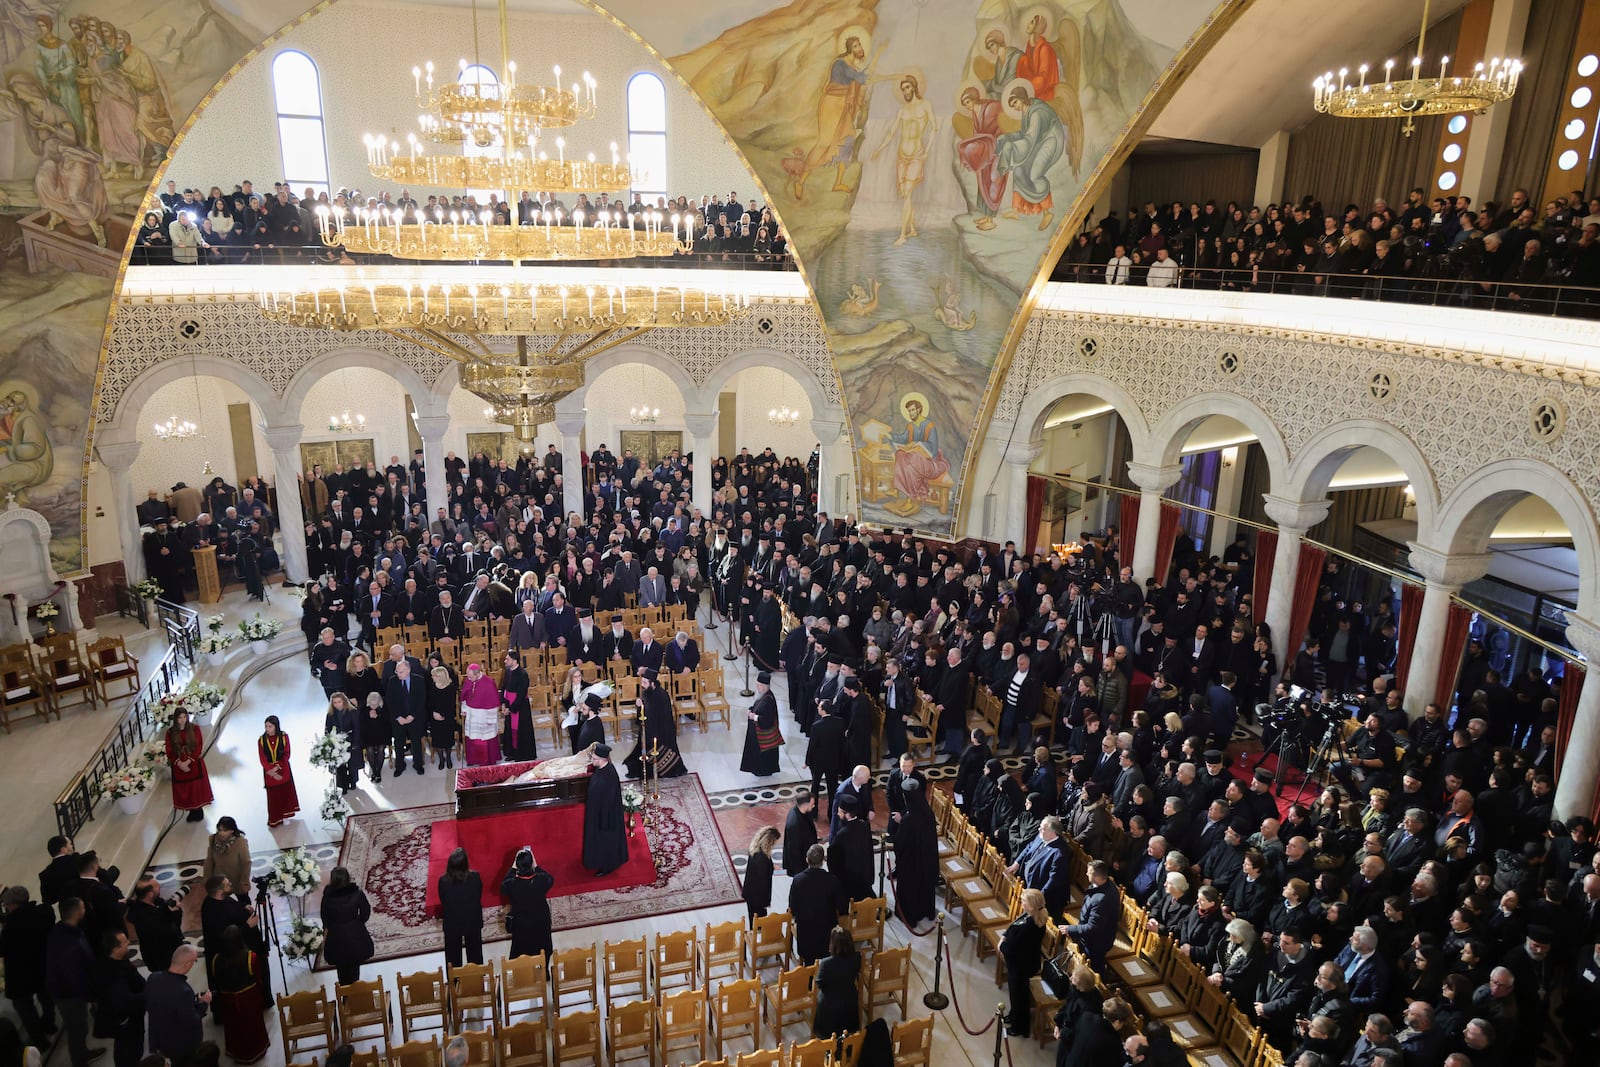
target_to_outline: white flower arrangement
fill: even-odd
[[[190,702],[192,716],[206,714],[220,707],[225,700],[228,692],[227,688],[197,681],[193,681],[183,690]]]
[[[106,772],[101,779],[101,786],[105,793],[114,798],[121,798],[134,796],[144,793],[152,787],[155,779],[155,772],[153,767],[136,762],[117,770]]]
[[[622,789],[621,798],[622,805],[625,812],[641,812],[645,805],[643,793],[637,788],[629,786]]]
[[[167,760],[164,742],[158,738],[147,743],[138,750],[131,761],[131,765],[149,768],[153,773],[157,773],[167,765]]]
[[[320,810],[320,815],[323,820],[343,826],[347,818],[352,814],[352,810],[337,786],[330,786],[325,793]]]
[[[277,620],[264,617],[258,613],[250,619],[242,621],[238,624],[238,628],[246,641],[269,641],[276,637],[284,628],[283,623]]]
[[[234,643],[235,639],[233,635],[229,633],[211,632],[201,638],[199,645],[199,649],[202,653],[210,655],[219,654],[225,651]]]
[[[351,753],[349,738],[337,729],[318,737],[311,747],[310,758],[312,765],[326,770],[333,771],[348,764]]]
[[[318,924],[296,916],[292,922],[290,931],[283,941],[283,951],[286,958],[293,960],[311,960],[323,946],[326,936],[324,928]]]
[[[213,634],[220,634],[225,623],[225,616],[220,613],[208,616],[206,626],[208,631]]]
[[[59,608],[51,601],[47,600],[42,602],[35,607],[35,613],[36,617],[42,620],[46,620],[55,617],[59,614]]]
[[[316,862],[302,846],[282,852],[273,863],[271,887],[285,897],[298,898],[306,896],[318,887],[321,881],[321,872]]]
[[[133,585],[133,590],[141,599],[154,599],[162,595],[163,591],[160,582],[153,578],[147,578]]]

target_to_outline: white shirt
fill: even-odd
[[[1132,263],[1131,259],[1126,256],[1114,256],[1107,263],[1105,274],[1106,283],[1113,285],[1126,285],[1129,279]]]
[[[1169,258],[1165,260],[1157,259],[1150,264],[1147,275],[1147,287],[1174,287],[1177,281],[1178,269],[1176,262]]]

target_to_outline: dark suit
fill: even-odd
[[[1357,1015],[1384,1010],[1387,1004],[1390,985],[1389,963],[1375,951],[1347,980],[1349,1002]],[[1344,972],[1355,957],[1354,950],[1347,945],[1336,957],[1335,964]]]
[[[1012,697],[1012,685],[1016,678],[1015,672],[1010,676],[1002,679],[996,687],[996,693],[1001,699],[1003,706],[999,735],[996,740],[997,746],[1003,745],[1006,739],[1012,737],[1017,738],[1015,750],[1019,753],[1029,751],[1032,733],[1032,721],[1041,704],[1043,688],[1043,678],[1040,672],[1030,669],[1028,674],[1022,679],[1014,701]]]
[[[828,870],[821,868],[806,868],[794,877],[790,888],[789,909],[794,919],[796,948],[803,964],[813,962],[827,955],[829,935],[841,916],[848,912],[849,900],[838,878]]]
[[[641,642],[634,642],[630,657],[633,673],[637,674],[641,668],[648,667],[660,671],[664,656],[664,647],[658,642],[652,641],[648,648]]]
[[[1069,868],[1064,842],[1059,838],[1047,844],[1042,837],[1037,837],[1022,850],[1016,861],[1025,888],[1039,889],[1044,895],[1047,907],[1051,915],[1059,917],[1064,912],[1070,896]]]
[[[520,612],[512,620],[510,631],[510,645],[515,649],[544,647],[548,644],[544,616],[536,609],[533,613]]]
[[[835,798],[841,777],[852,769],[847,763],[846,742],[846,721],[831,715],[813,721],[806,753],[805,762],[812,772],[811,788],[813,795],[819,798],[819,805],[814,814],[820,817],[820,797]],[[822,788],[826,783],[826,793]]]
[[[786,874],[794,879],[806,869],[806,854],[811,846],[818,842],[818,835],[815,823],[815,811],[809,816],[799,810],[797,805],[790,809],[786,821],[783,840],[783,866]]]
[[[404,684],[398,676],[390,676],[385,684],[385,709],[390,721],[398,771],[403,769],[405,753],[409,746],[414,767],[419,774],[424,770],[422,742],[426,727],[426,685],[418,674],[414,673]],[[410,722],[401,723],[402,718],[410,718]]]
[[[371,649],[375,641],[377,629],[393,626],[395,622],[395,602],[390,596],[380,594],[376,599],[376,607],[374,603],[374,597],[369,593],[364,593],[355,603],[360,616],[363,637]]]
[[[700,651],[696,643],[690,638],[681,649],[675,639],[665,644],[664,663],[667,672],[673,674],[697,670],[700,662]]]
[[[1068,925],[1065,932],[1079,943],[1093,968],[1098,971],[1103,970],[1106,956],[1115,941],[1121,909],[1121,893],[1112,881],[1097,886],[1092,884],[1086,889],[1078,923]]]

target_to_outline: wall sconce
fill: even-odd
[[[1224,469],[1232,469],[1235,465],[1238,455],[1238,451],[1237,447],[1228,447],[1221,450],[1221,464]]]
[[[1407,483],[1404,488],[1404,496],[1407,508],[1416,506],[1416,496],[1413,484]]]

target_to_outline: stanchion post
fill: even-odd
[[[923,999],[924,1006],[932,1010],[941,1011],[948,1007],[949,999],[941,990],[942,971],[945,942],[944,922],[945,916],[941,910],[936,917],[935,970],[935,979],[932,991],[926,994]]]
[[[744,687],[740,694],[741,697],[747,698],[754,695],[754,691],[751,687],[750,678],[751,660],[752,654],[750,645],[748,641],[744,642],[745,663],[745,674]]]
[[[886,832],[879,835],[878,842],[879,861],[878,865],[877,896],[885,899],[885,877],[887,865],[887,858],[889,851],[889,836]]]
[[[727,650],[724,655],[724,660],[737,660],[738,656],[734,649],[735,645],[734,634],[734,624],[732,615],[727,616]]]
[[[1005,1004],[998,1004],[994,1012],[995,1039],[993,1057],[993,1067],[1001,1067],[1002,1058],[1004,1050],[1003,1045],[1006,1036],[1005,1015]]]

